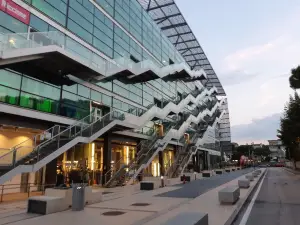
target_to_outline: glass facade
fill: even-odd
[[[184,61],[174,47],[162,33],[147,13],[136,0],[99,0],[94,2],[79,0],[26,0],[25,2],[33,7],[61,26],[68,30],[87,43],[110,58],[131,57],[138,61],[149,59],[160,66],[169,64],[170,60],[176,63]],[[99,82],[94,84],[121,96],[133,102],[142,108],[139,108],[106,95],[96,90],[78,84],[60,87],[31,78],[29,74],[19,74],[13,71],[2,69],[0,73],[0,97],[2,102],[36,110],[60,115],[72,118],[79,119],[89,114],[91,101],[100,102],[109,107],[132,113],[139,113],[143,111],[143,107],[147,107],[156,103],[174,99],[180,94],[189,93],[195,89],[195,83],[173,82],[166,82],[160,79],[138,84],[125,84],[117,80],[106,82]],[[39,32],[59,31],[42,19],[31,13],[29,26],[0,11],[0,33],[14,33]],[[70,37],[66,37],[63,44],[65,48],[83,59],[90,60],[91,54],[95,63],[102,65],[105,60]],[[120,24],[121,28],[117,25],[99,9],[100,7]],[[131,38],[130,35],[136,39]]]

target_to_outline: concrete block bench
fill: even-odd
[[[249,180],[249,181],[253,181],[254,179],[253,175],[252,174],[248,174],[244,176],[246,177],[245,178]]]
[[[44,215],[52,213],[59,212],[66,210],[69,208],[68,204],[64,202],[64,198],[59,197],[45,196],[32,196],[34,197],[30,197],[28,200],[27,212],[30,213],[40,214]]]
[[[203,225],[208,225],[208,214],[199,212],[183,212],[178,214],[172,218],[168,220],[164,223],[161,224],[163,225]]]
[[[102,201],[103,200],[103,196],[102,191],[104,190],[98,189],[92,189],[92,187],[88,186],[89,187],[85,187],[85,201],[86,205],[98,203]]]
[[[230,170],[234,171],[237,169],[233,168]]]
[[[240,170],[242,168],[238,167],[237,166],[237,170]]]
[[[238,180],[238,184],[239,188],[249,188],[250,187],[250,183],[249,179],[243,179],[245,178]]]
[[[231,173],[231,169],[227,169],[229,168],[225,169],[225,171],[229,173],[230,171]]]
[[[191,176],[185,176],[185,181],[188,182],[192,181],[191,180]],[[182,176],[181,175],[180,179],[183,183],[184,177],[184,176]]]
[[[202,177],[211,177],[212,175],[212,171],[203,171],[202,173]]]
[[[27,210],[29,213],[46,214],[52,213],[59,212],[69,209],[72,205],[72,188],[66,189],[47,188],[45,191],[45,195],[43,196],[34,196],[29,198],[28,201],[28,206]],[[98,203],[102,201],[102,197],[103,195],[101,190],[95,190],[91,188],[93,187],[88,186],[86,187],[85,188],[85,204],[91,204]]]
[[[65,203],[69,206],[67,207],[71,207],[72,203],[72,188],[64,189],[48,188],[45,191],[45,196],[54,197],[56,197],[63,198]]]
[[[141,181],[140,184],[140,190],[154,190],[155,188],[155,182],[153,181]]]
[[[240,196],[240,190],[238,186],[229,186],[225,188],[221,190],[220,190],[218,194],[219,200],[220,203],[231,204],[233,204],[238,201],[238,200]]]
[[[215,173],[219,175],[222,174],[223,174],[224,171],[220,169],[216,170],[215,169]]]

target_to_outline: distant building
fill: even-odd
[[[269,149],[271,152],[270,157],[273,158],[284,158],[285,156],[285,151],[286,151],[284,146],[283,146],[281,141],[279,140],[268,140],[269,144]]]
[[[252,143],[252,145],[253,149],[262,148],[263,146],[263,144],[262,143],[258,144],[256,144]]]

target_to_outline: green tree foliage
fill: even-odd
[[[241,153],[239,154],[244,155],[248,157],[250,155],[251,157],[253,150],[253,149],[252,145],[241,145],[236,148],[236,152]]]
[[[262,147],[257,148],[253,148],[253,146],[251,145],[241,145],[234,149],[234,150],[232,159],[237,160],[239,160],[241,155],[247,156],[245,157],[252,156],[262,156],[266,157],[270,155],[271,152],[270,151],[268,146],[262,145]]]
[[[300,89],[300,66],[297,67],[291,70],[291,75],[289,79],[290,85],[291,88],[296,89]]]
[[[299,144],[296,139],[300,137],[300,99],[296,91],[294,95],[295,96],[290,96],[289,102],[285,105],[284,112],[283,116],[280,121],[280,128],[278,131],[278,137],[286,148],[286,158],[288,159],[292,159],[295,161],[299,161],[300,159],[300,153]]]
[[[258,156],[262,156],[266,157],[270,155],[271,153],[271,152],[268,146],[263,145],[262,147],[256,148],[253,150],[253,155]]]

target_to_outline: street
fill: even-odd
[[[300,175],[296,175],[281,168],[269,168],[264,176],[262,181],[250,198],[246,205],[240,213],[233,225],[263,225],[267,224],[278,225],[300,225]]]

